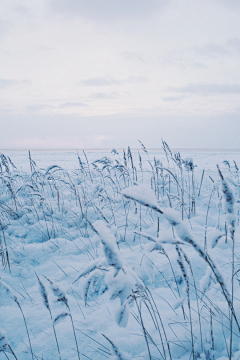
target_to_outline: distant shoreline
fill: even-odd
[[[27,149],[22,148],[18,149],[0,149],[0,152],[28,152],[29,150],[32,152],[79,152],[84,150],[86,152],[111,152],[113,148],[104,148],[94,149],[89,148],[81,149],[83,148],[75,149]],[[240,152],[240,149],[236,149],[206,148],[171,148],[172,151],[187,152],[212,152],[216,153],[223,152]],[[147,148],[148,153],[149,152],[162,152],[165,151],[161,148]],[[138,151],[143,152],[142,148],[131,148],[131,151],[136,152]],[[116,151],[120,152],[124,149],[122,148],[114,148]]]

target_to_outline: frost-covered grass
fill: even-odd
[[[237,359],[240,355],[239,341],[240,337],[240,255],[239,216],[240,188],[238,164],[239,155],[195,154],[194,158],[173,151],[163,141],[163,153],[149,153],[143,144],[140,153],[129,150],[121,152],[114,150],[108,154],[60,154],[52,160],[50,154],[27,154],[0,155],[0,253],[1,257],[0,288],[0,359],[93,359],[211,359]]]

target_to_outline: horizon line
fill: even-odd
[[[124,147],[119,148],[110,147],[112,148],[0,148],[0,151],[111,151],[114,149],[119,151],[124,149]],[[240,148],[191,148],[187,148],[173,147],[169,149],[176,151],[176,150],[181,151],[232,151],[236,152],[240,151]],[[164,149],[162,148],[146,148],[147,151],[164,151]],[[141,148],[129,148],[133,151],[143,151],[143,149]]]

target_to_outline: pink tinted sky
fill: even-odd
[[[167,139],[173,147],[208,148],[239,148],[240,46],[240,3],[232,0],[195,0],[191,1],[161,0],[40,0],[32,1],[2,0],[0,11],[0,127],[0,148],[109,148],[130,145],[137,148],[139,138],[150,148],[161,147],[161,138]]]

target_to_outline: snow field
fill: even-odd
[[[220,359],[237,359],[240,354],[239,343],[240,332],[238,327],[240,291],[239,284],[239,175],[238,166],[239,154],[219,154],[209,153],[183,154],[173,153],[164,142],[164,152],[156,153],[149,152],[143,147],[140,155],[128,149],[124,154],[117,151],[108,154],[42,153],[23,154],[9,153],[1,156],[1,169],[0,204],[1,214],[0,231],[2,260],[0,290],[0,359],[93,359]]]

